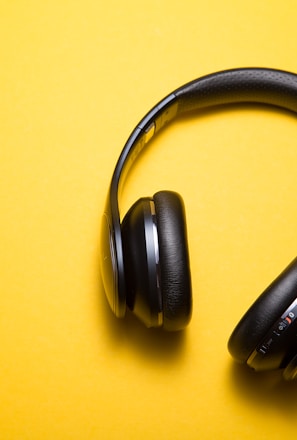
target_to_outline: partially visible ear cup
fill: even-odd
[[[236,327],[231,336],[228,343],[228,348],[230,353],[234,359],[241,363],[245,363],[251,354],[261,342],[265,335],[291,304],[297,298],[297,257],[292,262],[272,283],[255,302],[246,313]]]
[[[190,320],[192,311],[192,301],[191,284],[187,238],[186,225],[183,201],[177,193],[169,191],[160,191],[154,195],[153,199],[155,203],[160,259],[161,286],[163,306],[163,326],[165,330],[174,331],[184,329]]]
[[[155,214],[154,201],[150,198],[142,198],[135,202],[124,217],[121,228],[124,256],[125,277],[127,294],[126,299],[127,305],[132,312],[148,327],[159,327],[163,324],[162,302],[159,281],[158,267],[157,257],[158,249],[156,225],[154,220]]]

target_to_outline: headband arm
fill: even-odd
[[[228,70],[205,76],[186,84],[173,92],[156,105],[140,122],[129,137],[116,166],[111,185],[111,192],[119,190],[118,186],[124,182],[126,176],[140,153],[151,138],[169,122],[178,116],[191,111],[196,111],[211,107],[235,103],[246,103],[265,104],[283,108],[297,113],[297,76],[291,73],[274,69],[254,68]]]
[[[252,103],[265,104],[283,108],[297,113],[297,75],[276,69],[258,68],[244,68],[227,70],[205,76],[188,83],[177,89],[161,101],[144,117],[133,131],[126,143],[118,160],[112,179],[107,203],[109,203],[113,219],[119,215],[118,198],[122,186],[129,171],[137,158],[150,139],[168,123],[177,117],[191,111],[196,111],[211,107],[235,103]]]
[[[117,199],[127,175],[141,152],[153,136],[178,115],[178,101],[174,93],[172,93],[165,98],[150,111],[139,123],[133,131],[127,141],[118,160],[112,179],[110,189],[110,201],[112,210],[115,208],[114,203],[115,198]]]

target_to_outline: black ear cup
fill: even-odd
[[[250,308],[243,317],[234,330],[229,340],[228,348],[234,359],[242,363],[246,362],[259,345],[263,343],[263,360],[268,366],[267,358],[267,354],[269,355],[269,349],[276,357],[275,348],[280,336],[282,336],[282,343],[280,347],[286,347],[286,335],[290,335],[290,332],[282,334],[285,328],[281,324],[285,319],[283,315],[289,307],[297,299],[297,257],[272,283],[262,294]],[[266,349],[267,344],[267,353],[265,353]],[[277,330],[280,326],[281,330]],[[274,324],[276,327],[274,331]]]
[[[162,191],[154,195],[153,199],[143,198],[137,201],[129,210],[122,223],[122,235],[127,293],[127,304],[134,314],[149,327],[162,327],[167,330],[181,330],[187,325],[191,317],[192,303],[191,286],[187,240],[183,202],[178,194],[168,191]]]
[[[161,281],[163,305],[163,325],[166,330],[179,330],[185,327],[190,320],[192,309],[192,300],[190,270],[188,251],[187,237],[184,206],[182,199],[177,193],[168,191],[162,191],[155,194],[154,197],[158,230]]]
[[[159,264],[159,256],[157,230],[155,208],[153,200],[149,198],[141,198],[134,204],[127,213],[122,223],[122,237],[124,258],[126,289],[126,300],[128,308],[148,327],[160,327],[163,323],[162,300],[160,287]]]

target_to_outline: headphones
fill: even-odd
[[[144,197],[135,202],[121,222],[120,218],[118,198],[126,176],[140,153],[153,136],[174,119],[189,112],[216,106],[234,103],[257,103],[279,107],[297,113],[297,75],[280,70],[257,68],[243,68],[223,71],[202,77],[184,85],[167,96],[149,111],[132,132],[123,149],[114,170],[103,216],[101,236],[101,271],[105,293],[111,308],[117,317],[124,317],[127,307],[148,327],[161,327],[166,330],[175,331],[185,328],[190,321],[192,308],[191,282],[184,205],[180,195],[171,191],[159,191],[152,197]],[[229,352],[236,361],[247,364],[257,371],[283,369],[284,379],[292,379],[297,377],[297,257],[290,264],[261,295],[245,314],[233,332],[228,343]]]

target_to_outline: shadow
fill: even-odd
[[[167,332],[161,329],[147,328],[127,309],[126,316],[122,319],[116,318],[110,308],[105,295],[102,280],[100,279],[98,295],[98,309],[102,312],[99,317],[105,319],[103,324],[106,328],[105,339],[107,334],[108,343],[114,351],[121,350],[123,346],[132,350],[136,355],[150,362],[163,363],[181,362],[186,349],[186,330],[178,332]]]
[[[230,387],[232,387],[234,392],[245,400],[249,400],[255,407],[262,407],[272,408],[291,419],[296,417],[297,405],[297,381],[284,381],[281,370],[266,372],[256,372],[246,365],[241,365],[233,362],[229,369],[229,377]]]

